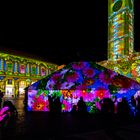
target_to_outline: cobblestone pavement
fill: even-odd
[[[18,111],[18,116],[16,119],[12,119],[9,123],[8,126],[1,130],[0,140],[14,139],[15,140],[26,140],[30,139],[31,140],[36,138],[37,139],[46,139],[51,140],[55,139],[68,140],[88,140],[92,139],[97,140],[127,140],[131,139],[135,140],[140,139],[140,124],[139,122],[135,123],[130,122],[128,123],[124,123],[122,124],[116,120],[107,120],[102,116],[95,115],[81,116],[72,116],[70,113],[53,116],[47,113],[41,112],[29,112],[25,113],[24,108],[23,101],[23,97],[19,97],[19,98],[12,100],[16,106],[16,107]]]

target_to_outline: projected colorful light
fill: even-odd
[[[105,67],[118,73],[133,79],[139,82],[140,84],[140,53],[134,51],[134,0],[108,0],[108,60],[100,62],[98,63],[101,65]]]
[[[15,55],[3,53],[0,52],[0,90],[1,88],[4,92],[6,97],[7,96],[9,97],[13,96],[17,97],[17,95],[24,94],[24,88],[29,85],[38,80],[48,75],[57,69],[57,65],[42,61],[34,59],[35,58],[29,58]],[[10,83],[8,82],[11,81]],[[25,84],[22,84],[23,83]]]
[[[119,74],[94,63],[90,62],[75,62],[66,66],[62,69],[57,71],[43,79],[31,85],[28,89],[28,111],[49,111],[49,108],[48,95],[55,96],[53,95],[59,96],[62,104],[62,112],[67,112],[71,111],[73,105],[77,105],[78,99],[79,101],[80,96],[83,96],[84,102],[85,100],[87,106],[88,112],[95,112],[99,110],[97,109],[100,109],[99,101],[104,98],[113,98],[115,95],[118,99],[125,96],[128,100],[132,97],[131,96],[136,94],[140,89],[140,84],[133,80]]]
[[[113,60],[121,59],[122,58],[126,55],[131,55],[133,52],[133,44],[134,40],[133,33],[133,18],[134,13],[133,6],[133,2],[130,0],[108,0],[108,37],[108,59]]]

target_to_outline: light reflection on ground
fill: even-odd
[[[91,136],[92,138],[96,136],[96,138],[98,133],[92,133],[95,132],[102,132],[103,133],[98,136],[105,138],[105,136],[109,137],[113,130],[116,132],[112,135],[116,137],[117,132],[121,130],[120,127],[121,125],[116,121],[106,120],[103,116],[89,115],[85,117],[79,116],[72,116],[70,113],[66,114],[61,114],[61,116],[57,115],[58,116],[52,116],[48,113],[44,112],[29,112],[25,113],[23,101],[25,99],[22,97],[20,97],[16,99],[9,99],[15,103],[18,113],[18,117],[10,122],[7,128],[6,127],[2,133],[2,138],[7,140],[8,139],[14,139],[14,140],[18,139],[23,140],[39,138],[40,139],[45,137],[45,139],[57,139],[61,138],[61,140],[64,139],[74,139],[72,138],[75,134],[78,138],[80,136],[82,140],[82,135],[85,137],[86,134]],[[112,128],[116,128],[114,130]],[[117,125],[116,122],[118,123]]]

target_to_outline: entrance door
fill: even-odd
[[[14,97],[14,80],[12,79],[7,79],[5,87],[5,96],[10,97],[12,97],[12,94]]]
[[[19,95],[23,95],[24,93],[24,89],[26,86],[26,81],[20,81],[19,84]]]
[[[5,96],[9,97],[13,97],[11,96],[14,95],[14,87],[9,85],[7,85],[5,91],[6,91]]]

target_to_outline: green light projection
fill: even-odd
[[[132,0],[108,0],[108,37],[108,59],[115,61],[124,57],[125,56],[131,55],[133,52],[134,37],[133,36],[133,26],[134,10]]]

